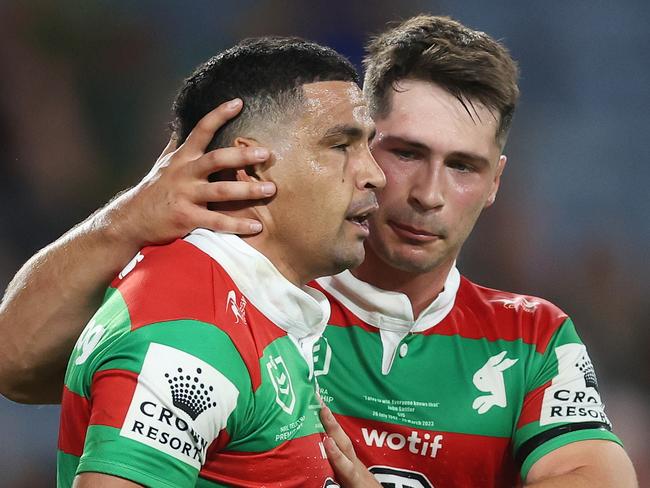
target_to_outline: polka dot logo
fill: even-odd
[[[165,376],[169,382],[172,397],[173,405],[179,408],[185,412],[194,420],[203,412],[212,407],[216,407],[217,403],[213,399],[215,395],[213,386],[205,384],[202,376],[203,370],[199,367],[195,368],[194,371],[185,371],[180,366],[175,373],[166,373]]]
[[[168,454],[196,468],[204,462],[208,446],[217,438],[235,407],[239,392],[232,382],[213,366],[186,351],[161,344],[151,343],[147,351],[120,435],[143,443]]]

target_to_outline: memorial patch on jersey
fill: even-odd
[[[558,362],[558,374],[554,377],[550,386],[545,390],[541,409],[540,426],[561,422],[600,422],[612,426],[605,413],[599,392],[595,372],[584,345],[575,343],[558,346],[555,350]]]
[[[224,375],[204,361],[181,350],[152,342],[147,351],[120,435],[144,444],[163,452],[198,469],[204,463],[207,448],[225,426],[229,416],[235,407],[239,391]]]

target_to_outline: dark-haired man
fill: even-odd
[[[371,147],[388,180],[380,196],[380,210],[372,217],[365,261],[356,269],[316,282],[332,302],[332,315],[323,339],[316,344],[314,358],[321,395],[353,442],[342,449],[353,459],[352,449],[385,486],[421,487],[442,486],[470,487],[514,486],[519,476],[531,487],[576,486],[635,486],[634,472],[626,455],[609,429],[590,361],[566,314],[541,299],[485,289],[462,278],[454,262],[482,209],[494,203],[506,158],[501,154],[518,95],[516,66],[505,49],[490,37],[445,18],[422,16],[410,19],[371,41],[364,87],[379,131]],[[160,219],[158,228],[169,228],[168,219]],[[326,425],[337,427],[326,415]]]
[[[327,323],[330,306],[322,293],[303,285],[316,277],[342,271],[363,261],[367,215],[377,207],[373,190],[384,185],[384,176],[369,153],[368,142],[374,131],[351,64],[332,50],[298,39],[264,38],[245,41],[205,62],[186,80],[174,104],[174,124],[181,152],[202,154],[206,146],[225,148],[266,146],[273,153],[269,159],[245,170],[225,171],[220,178],[232,181],[271,180],[278,186],[277,196],[263,205],[228,211],[231,215],[253,216],[264,224],[263,232],[244,239],[199,228],[171,244],[143,248],[113,281],[102,304],[78,340],[68,364],[63,395],[58,458],[58,487],[96,487],[270,486],[317,487],[335,485],[334,474],[326,458],[312,366],[312,347]],[[246,103],[239,117],[219,131],[212,141],[191,131],[212,108],[238,96]],[[207,177],[210,160],[196,165]]]

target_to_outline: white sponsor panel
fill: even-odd
[[[222,374],[206,362],[181,350],[157,343],[151,343],[146,354],[136,389],[130,404],[120,435],[134,440],[166,453],[198,469],[204,463],[207,448],[225,426],[228,418],[235,407],[239,392],[235,386]]]
[[[546,425],[554,423],[579,422],[601,422],[611,425],[604,412],[604,408],[597,387],[597,383],[594,370],[584,345],[580,344],[567,344],[557,347],[555,351],[558,362],[558,374],[553,378],[552,383],[545,391],[541,410],[540,425]]]

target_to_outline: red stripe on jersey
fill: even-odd
[[[537,388],[531,391],[525,396],[520,416],[517,425],[517,429],[518,429],[532,422],[539,421],[541,414],[542,405],[545,391],[553,383],[549,381],[548,382]]]
[[[132,330],[154,323],[187,319],[213,324],[228,334],[241,356],[249,372],[254,390],[258,388],[261,382],[260,359],[266,346],[287,333],[270,321],[247,300],[240,314],[245,320],[233,313],[229,296],[231,292],[235,292],[236,306],[240,306],[242,295],[231,278],[214,259],[193,245],[183,240],[178,240],[166,246],[153,246],[142,249],[143,259],[123,279],[117,278],[111,284],[119,290],[127,305],[130,317]],[[252,329],[246,324],[255,324]]]
[[[112,284],[119,290],[127,305],[133,330],[151,323],[184,319],[192,319],[213,324],[214,314],[214,293],[212,265],[213,260],[197,248],[180,239],[168,245],[147,247],[142,250],[143,259],[135,268],[122,279],[116,278]]]
[[[86,434],[89,422],[90,412],[90,408],[88,399],[71,391],[64,385],[62,400],[62,404],[60,418],[60,425],[58,441],[58,449],[66,453],[76,456],[82,456]]]
[[[243,488],[257,488],[261,486],[281,486],[287,488],[295,488],[308,487],[321,488],[328,477],[335,478],[327,461],[323,459],[324,452],[319,445],[322,441],[322,434],[312,434],[307,436],[289,440],[268,451],[256,452],[222,451],[208,457],[208,461],[200,472],[202,478],[230,486],[239,486]],[[273,462],[268,462],[269,456],[273,456]],[[278,484],[269,482],[283,480]]]
[[[555,332],[567,318],[566,314],[548,301],[535,297],[504,292],[479,286],[461,276],[461,281],[453,309],[447,317],[434,327],[422,334],[459,335],[464,338],[493,341],[500,340],[512,341],[520,339],[525,343],[535,345],[537,351],[543,353]]]
[[[92,410],[92,414],[90,420],[90,425],[103,425],[117,428],[121,428],[123,424],[138,382],[138,374],[133,372],[124,370],[111,369],[97,372],[94,376],[91,388]]]
[[[335,414],[335,417],[353,442],[357,456],[367,467],[382,466],[419,473],[424,476],[435,486],[482,487],[480,488],[515,486],[518,474],[511,452],[510,438],[467,434],[421,429],[397,424],[393,424]]]
[[[452,311],[438,324],[420,333],[424,335],[433,335],[458,336],[470,339],[483,339],[489,341],[503,340],[512,341],[521,339],[524,343],[535,345],[537,351],[543,353],[554,334],[567,318],[566,314],[548,301],[535,297],[503,292],[479,286],[461,276],[461,282]],[[358,326],[367,332],[378,333],[379,329],[366,323],[343,305],[317,283],[313,281],[310,285],[322,291],[331,303],[331,314],[329,325],[340,326]]]

